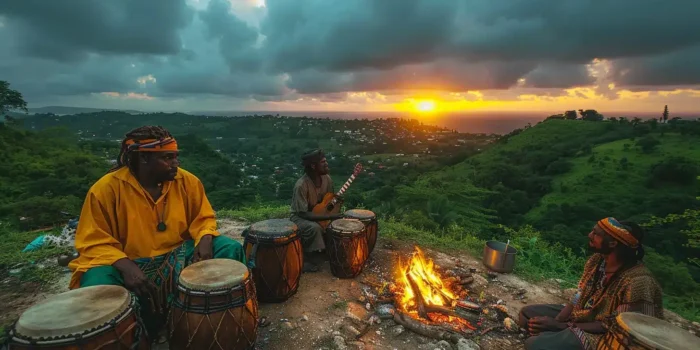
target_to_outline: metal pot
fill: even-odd
[[[483,260],[484,265],[493,271],[502,273],[507,272],[512,272],[515,264],[515,260],[517,252],[517,249],[509,245],[506,253],[506,243],[495,241],[487,241],[484,247]]]

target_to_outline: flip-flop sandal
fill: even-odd
[[[259,327],[263,328],[268,326],[272,323],[271,322],[266,316],[262,316],[259,321]]]
[[[309,263],[304,263],[302,270],[303,273],[313,272],[317,272],[319,271],[319,267],[316,265]]]

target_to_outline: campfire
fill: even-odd
[[[437,270],[432,260],[426,259],[423,252],[416,246],[414,252],[406,264],[400,260],[396,271],[395,305],[398,310],[408,316],[426,323],[430,323],[448,327],[461,333],[476,330],[475,324],[480,325],[479,317],[482,310],[478,304],[466,300],[468,293],[463,284],[470,283],[470,274],[449,277],[441,275]]]
[[[467,268],[458,260],[449,266],[439,266],[425,256],[421,248],[415,247],[410,256],[399,260],[392,269],[391,275],[374,282],[366,278],[361,282],[368,286],[363,287],[363,295],[359,301],[367,301],[366,310],[375,309],[376,315],[371,316],[363,330],[356,336],[357,340],[366,333],[371,325],[381,319],[391,319],[408,330],[426,337],[456,343],[463,339],[484,335],[495,330],[512,331],[517,332],[517,324],[509,318],[503,301],[485,293],[483,284],[475,285],[475,276],[484,280],[478,267]]]

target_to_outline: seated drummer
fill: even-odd
[[[330,215],[319,215],[312,212],[313,207],[322,201],[325,194],[334,192],[332,180],[329,174],[328,163],[322,150],[317,149],[303,155],[302,159],[305,175],[298,179],[294,186],[291,207],[291,219],[298,227],[302,240],[304,251],[304,272],[318,272],[318,265],[325,256],[324,229],[316,222],[342,218],[342,214]]]
[[[75,246],[80,256],[68,265],[73,272],[70,289],[98,285],[122,285],[137,295],[141,306],[141,314],[152,338],[164,321],[160,315],[173,297],[173,276],[177,276],[187,263],[214,258],[226,258],[244,262],[245,258],[241,243],[219,234],[214,212],[206,196],[203,185],[196,176],[179,167],[177,143],[170,133],[160,126],[144,126],[128,132],[123,142],[116,166],[94,184],[87,193],[76,232]]]
[[[606,218],[599,221],[589,234],[589,249],[596,253],[586,262],[577,292],[566,306],[554,304],[528,305],[521,310],[518,325],[528,330],[531,336],[525,342],[525,349],[594,349],[607,330],[615,321],[617,314],[624,312],[636,312],[659,318],[663,318],[662,299],[662,290],[652,274],[642,262],[644,251],[642,246],[643,230],[633,222],[620,222],[613,218]]]

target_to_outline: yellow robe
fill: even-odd
[[[188,239],[195,239],[195,246],[204,235],[218,236],[214,211],[206,196],[203,184],[196,176],[180,168],[174,180],[164,183],[162,195],[155,204],[152,198],[131,173],[128,168],[124,167],[114,172],[106,174],[91,187],[84,202],[76,232],[75,245],[80,256],[70,263],[69,267],[73,272],[70,284],[71,290],[79,287],[82,274],[92,267],[110,265],[122,258],[132,259],[159,256],[176,248]],[[161,232],[156,229],[162,215],[167,227],[166,231]]]

